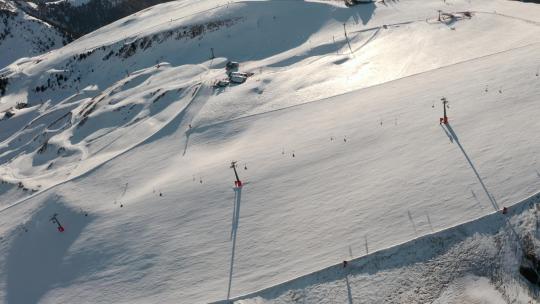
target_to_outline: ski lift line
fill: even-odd
[[[364,29],[354,31],[350,31],[348,32],[349,34],[360,33],[371,31],[383,28],[386,26],[387,27],[391,27],[395,26],[406,25],[415,23],[420,22],[425,22],[425,19],[414,19],[416,20],[400,22],[395,23],[391,23],[375,26],[368,28],[362,28]]]
[[[228,123],[259,116],[275,112],[288,110],[294,108],[308,105],[312,103],[328,102],[331,99],[337,97],[378,87],[399,81],[405,79],[414,77],[432,72],[470,63],[479,60],[511,52],[517,50],[529,48],[533,46],[540,45],[540,41],[536,41],[525,45],[519,46],[489,54],[469,59],[443,66],[434,69],[413,74],[403,77],[384,82],[349,92],[342,93],[337,95],[316,100],[309,101],[304,103],[285,107],[265,112],[243,116],[228,120],[195,128],[192,129],[195,134],[197,130],[201,131],[223,125]],[[36,196],[44,193],[61,185],[66,184],[76,179],[84,176],[96,170],[111,161],[121,156],[139,146],[154,134],[152,134],[140,142],[130,147],[93,168],[76,176],[74,176],[66,180],[50,186],[16,202],[9,206],[0,209],[0,214],[7,210],[29,201]]]
[[[481,219],[498,214],[505,216],[502,221],[507,224],[511,234],[517,237],[520,246],[522,247],[521,240],[515,231],[510,221],[506,216],[501,214],[501,210],[497,210],[467,221],[458,223],[454,225],[435,232],[425,234],[401,243],[395,244],[388,247],[381,248],[364,255],[358,255],[348,260],[348,264],[353,263],[361,259],[365,259],[367,257],[376,255],[397,247],[406,243],[410,243],[411,241],[424,239],[432,236],[436,233],[441,233],[441,232],[454,230],[458,227],[467,224],[472,223]],[[340,269],[343,267],[343,261],[306,273],[300,275],[274,284],[274,285],[249,292],[231,298],[227,300],[232,302],[252,298],[274,289],[279,286],[283,286],[298,279],[310,277],[318,273],[331,270],[337,267]],[[540,195],[540,191],[521,199],[517,200],[508,208],[518,208],[518,210],[528,208],[530,203],[537,201]],[[222,300],[211,302],[208,304],[216,304],[229,303]]]
[[[124,41],[124,43],[129,44],[129,39],[133,39],[134,42],[138,37],[138,36],[147,32],[152,29],[168,24],[172,22],[177,21],[193,16],[213,11],[223,7],[228,7],[229,4],[232,5],[247,3],[250,1],[245,1],[233,1],[230,3],[222,4],[212,8],[200,11],[180,17],[171,19],[168,21],[154,25],[138,32],[132,33],[129,37],[125,38],[121,38],[116,40],[112,40],[100,45],[92,47],[90,50],[91,51],[98,49],[105,46],[110,46],[119,42]],[[417,20],[401,22],[393,24],[387,24],[387,26],[394,26],[408,24],[416,22],[425,21],[422,19],[417,19]],[[86,37],[88,35],[85,35],[73,41],[72,43],[78,42],[81,39]],[[284,2],[296,2],[296,0],[280,0]],[[369,29],[364,29],[366,30],[375,29],[371,28]],[[379,28],[384,26],[380,25]],[[354,31],[353,34],[358,31]]]
[[[320,99],[304,102],[300,104],[297,104],[264,112],[247,115],[211,124],[204,125],[192,128],[190,133],[199,133],[196,131],[204,131],[210,128],[218,127],[229,123],[277,112],[284,111],[300,107],[307,106],[314,103],[331,102],[332,99],[356,92],[360,92],[397,82],[406,79],[429,73],[457,66],[463,65],[480,60],[503,54],[522,49],[525,49],[533,46],[540,45],[540,41],[536,41],[522,46],[519,46],[489,54],[465,60],[439,67],[429,70],[416,73],[384,82],[369,86],[360,89],[347,92]]]
[[[222,4],[212,8],[200,11],[180,17],[171,19],[172,20],[155,25],[145,29],[145,30],[133,33],[129,38],[124,38],[113,40],[101,45],[93,47],[91,51],[98,49],[104,46],[110,46],[121,41],[126,40],[132,38],[134,39],[138,36],[146,32],[151,29],[167,24],[173,21],[176,21],[207,12],[213,11],[223,7],[228,7],[229,4],[233,5],[238,4],[246,3],[248,1],[231,1],[230,3]],[[529,23],[540,26],[540,22],[503,14],[495,12],[481,11],[469,11],[475,13],[492,14],[509,18],[523,21]],[[422,19],[418,19],[413,21],[394,23],[396,24],[388,24],[385,26],[394,26],[399,25],[425,21]],[[74,43],[87,36],[86,35],[72,42]],[[280,0],[283,1],[293,2],[296,0]]]
[[[376,38],[381,31],[382,29],[382,27],[380,27],[375,30],[375,31],[364,43],[355,49],[354,48],[353,53],[358,51],[365,47],[368,44]]]
[[[352,56],[354,53],[351,46],[349,37],[348,36],[346,29],[346,23],[343,23],[344,33],[348,46],[349,49],[351,53]]]

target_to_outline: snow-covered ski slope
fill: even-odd
[[[236,304],[301,303],[474,303],[502,304],[507,303],[536,303],[534,288],[515,270],[524,264],[527,268],[527,256],[538,256],[540,249],[539,217],[540,211],[540,195],[536,195],[511,207],[507,214],[495,213],[461,225],[420,237],[402,244],[351,260],[343,268],[343,262],[292,280],[233,300]]]
[[[350,257],[381,249],[489,214],[535,193],[540,189],[538,98],[540,94],[540,6],[509,1],[443,1],[410,0],[345,7],[339,2],[267,1],[177,1],[150,8],[90,34],[58,50],[8,66],[0,74],[9,83],[0,104],[0,168],[1,238],[0,253],[1,295],[6,303],[178,303],[201,303],[225,299],[230,286],[230,297],[246,294],[321,269]],[[240,61],[240,70],[254,74],[243,84],[217,89],[211,85],[224,77],[226,60]],[[236,204],[230,161],[239,160],[240,176],[246,183]],[[438,123],[443,95],[450,101],[450,125],[442,128]],[[49,219],[55,212],[67,229],[60,235]],[[455,18],[437,22],[437,9],[454,14]],[[23,99],[28,107],[14,108]],[[344,22],[349,42],[344,37]]]
[[[30,16],[20,9],[10,0],[0,0],[0,68],[3,68],[14,61],[24,57],[32,57],[53,49],[63,46],[68,41],[68,37],[57,29],[39,19]]]

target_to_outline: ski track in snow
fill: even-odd
[[[202,130],[222,125],[242,119],[264,115],[274,112],[287,110],[291,108],[301,107],[311,103],[328,101],[332,97],[323,99],[306,102],[288,107],[241,117],[235,118],[231,120],[220,122],[214,125],[208,125],[199,127],[195,127],[191,130],[186,131],[185,147],[182,154],[185,155],[187,151],[189,140],[189,134]],[[410,75],[383,83],[378,84],[371,87],[364,88],[359,90],[365,90],[386,85],[393,82],[401,80],[401,79],[413,77],[446,68],[471,62],[520,49],[529,47],[540,44],[540,42],[535,42],[530,44],[495,53],[482,56],[464,61],[441,67],[432,70]],[[134,149],[139,146],[144,144],[154,136],[152,135],[146,139],[125,150],[113,157],[92,168],[88,171],[72,177],[41,191],[48,191],[59,185],[61,185],[86,175],[97,169],[108,162]],[[185,129],[187,121],[191,121],[198,111],[204,106],[204,102],[197,102],[197,107],[193,110],[191,109],[192,105],[202,89],[198,88],[194,96],[186,108],[181,111],[177,116],[181,116],[185,112],[191,114],[185,118],[187,119],[180,119],[179,122],[184,122],[183,124],[179,124],[177,128],[180,129]],[[29,200],[33,197],[31,196],[0,210],[0,213],[7,209]],[[167,125],[173,122],[175,119],[173,118]],[[158,130],[154,135],[159,133],[162,130]],[[34,119],[36,120],[42,117],[41,116]],[[372,37],[376,36],[375,32]],[[19,177],[13,176],[15,178]]]

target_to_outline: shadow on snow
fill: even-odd
[[[45,202],[44,207],[37,211],[25,225],[26,231],[17,230],[7,257],[7,292],[6,300],[7,304],[24,303],[37,303],[48,291],[58,287],[68,286],[72,282],[82,273],[91,270],[92,261],[95,261],[96,257],[87,252],[79,252],[67,254],[69,250],[86,226],[93,220],[92,216],[75,211],[67,206],[50,198],[50,201]],[[56,225],[49,221],[54,212],[58,214],[58,218],[66,230],[62,233],[58,232]]]

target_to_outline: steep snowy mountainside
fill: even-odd
[[[539,87],[531,61],[538,57],[540,45],[535,45],[403,79],[379,86],[287,109],[209,125],[188,124],[193,114],[200,115],[211,90],[190,91],[185,97],[194,96],[192,103],[179,102],[187,107],[145,142],[79,177],[36,195],[3,211],[0,229],[6,242],[0,245],[0,272],[5,273],[3,296],[13,302],[69,303],[76,301],[87,303],[131,302],[198,303],[225,299],[230,281],[232,297],[255,291],[334,264],[348,257],[363,255],[366,241],[370,252],[488,214],[536,192],[540,187],[538,152],[540,147],[534,136],[540,129],[537,119]],[[234,175],[228,167],[230,160],[241,160],[240,175],[246,182],[235,210],[232,182]],[[451,129],[438,125],[441,107],[432,108],[442,92],[451,100]],[[51,252],[45,264],[62,269],[69,276],[50,279],[46,268],[35,268],[36,252]],[[62,239],[47,220],[52,213],[59,213],[67,228],[67,240]],[[21,287],[27,276],[35,279],[39,294],[29,296]],[[232,273],[230,267],[233,247],[235,252]],[[122,137],[128,139],[137,135],[131,131]],[[490,85],[487,93],[484,89],[484,82]]]
[[[23,57],[32,57],[46,52],[53,49],[59,48],[66,44],[70,39],[68,35],[46,23],[30,16],[20,9],[10,0],[0,0],[0,69]]]
[[[165,95],[164,106],[183,96],[180,89],[196,90],[196,86],[209,86],[213,82],[226,76],[224,70],[226,59],[242,62],[242,70],[254,74],[246,84],[208,94],[200,115],[193,118],[192,124],[207,124],[293,105],[388,81],[409,75],[531,43],[540,39],[540,25],[490,13],[477,13],[471,18],[458,14],[446,23],[437,23],[431,5],[417,5],[421,17],[412,18],[405,4],[377,7],[373,4],[349,8],[314,2],[281,1],[228,3],[211,1],[197,1],[164,4],[119,21],[84,37],[59,50],[10,67],[1,72],[8,85],[0,110],[10,114],[0,124],[8,125],[1,134],[0,155],[3,162],[11,161],[0,169],[15,183],[25,180],[31,188],[54,184],[56,180],[53,176],[78,175],[94,167],[96,159],[105,160],[144,140],[157,125],[147,107]],[[122,132],[132,132],[135,127],[148,131],[129,138],[119,137]],[[468,2],[450,7],[459,12],[471,7]],[[167,115],[158,121],[165,123],[179,103],[173,103]],[[16,103],[27,100],[27,109],[15,110]],[[349,44],[344,36],[343,22],[347,22]],[[299,23],[298,18],[301,13],[311,17]],[[212,51],[217,58],[210,60]],[[489,48],[475,46],[489,44]],[[118,120],[125,128],[118,128]],[[111,123],[98,123],[104,119]],[[376,13],[379,18],[371,20]],[[505,26],[495,27],[500,22]]]
[[[540,7],[512,1],[455,1],[413,0],[348,6],[335,1],[177,1],[149,8],[88,34],[58,50],[18,61],[0,71],[3,94],[0,104],[0,204],[0,274],[0,297],[8,303],[202,303],[243,295],[332,265],[350,255],[362,256],[366,241],[371,252],[492,213],[539,191],[540,169],[537,157],[539,123]],[[247,182],[241,191],[231,189],[234,176],[229,164],[238,159],[240,176]],[[227,83],[227,61],[238,61],[241,83]],[[450,100],[450,126],[439,126],[442,96]],[[49,220],[54,213],[67,229],[61,235]],[[31,294],[23,287],[29,279],[35,287]],[[51,269],[61,269],[62,275],[50,278]],[[443,10],[440,22],[436,11]]]
[[[68,29],[77,37],[83,35],[136,12],[152,6],[158,4],[171,1],[172,0],[71,0],[51,1],[36,0],[32,1],[26,1],[31,5],[25,6],[29,9],[27,12],[38,16],[42,19]]]

